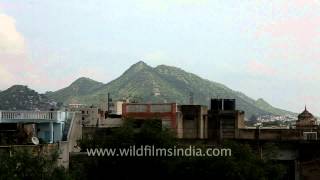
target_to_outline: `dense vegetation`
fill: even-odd
[[[72,103],[77,102],[89,104],[96,104],[106,99],[107,93],[111,93],[113,99],[122,99],[124,98],[142,102],[176,102],[182,104],[190,103],[189,102],[191,92],[194,97],[194,103],[205,105],[209,105],[210,98],[235,98],[237,101],[237,108],[246,112],[247,118],[254,114],[258,115],[275,114],[281,115],[286,114],[290,114],[290,112],[275,108],[270,105],[265,101],[261,99],[257,101],[247,96],[240,92],[234,91],[222,84],[203,79],[196,75],[175,67],[161,65],[153,68],[142,62],[138,62],[138,63],[129,68],[125,73],[118,78],[105,85],[87,78],[81,78],[73,83],[68,87],[55,92],[52,92],[45,94],[58,101],[62,101],[65,103]]]
[[[89,156],[76,157],[71,160],[71,170],[79,173],[78,179],[95,179],[113,177],[119,179],[158,179],[178,177],[180,179],[188,179],[193,178],[198,179],[202,178],[209,179],[261,179],[282,179],[285,175],[286,171],[285,167],[271,160],[267,159],[261,160],[257,156],[248,145],[243,144],[239,144],[235,142],[225,142],[223,147],[232,149],[232,157],[87,157]],[[110,147],[115,148],[144,145],[154,145],[157,147],[171,147],[176,146],[183,147],[187,145],[176,140],[168,130],[163,130],[159,127],[159,123],[155,121],[147,121],[141,127],[137,128],[135,123],[131,121],[121,128],[116,129],[109,131],[100,131],[90,137],[85,138],[80,142],[83,152],[88,148],[106,148]],[[207,148],[206,144],[197,144],[196,146],[200,148]]]
[[[41,180],[65,180],[73,178],[63,167],[58,167],[57,164],[58,156],[57,152],[50,154],[39,154],[32,152],[29,150],[15,150],[10,153],[8,152],[2,152],[0,155],[0,180],[36,180],[34,179]]]

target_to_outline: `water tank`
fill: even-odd
[[[222,104],[222,99],[211,99],[211,110],[213,111],[222,110],[223,106],[222,107],[223,102]]]
[[[234,111],[235,109],[235,104],[236,106],[235,101],[235,99],[224,99],[223,105],[223,109],[226,110]]]

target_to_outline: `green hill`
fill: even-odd
[[[272,113],[273,114],[281,114],[279,115],[288,114],[297,114],[295,113],[294,113],[287,111],[277,108],[276,108],[272,106],[267,102],[264,99],[260,98],[255,102],[255,103],[257,107],[258,107],[264,110]]]
[[[68,87],[59,91],[48,93],[48,96],[58,101],[61,101],[67,104],[72,101],[89,104],[96,104],[101,101],[101,98],[105,98],[109,92],[114,99],[129,99],[142,102],[176,102],[182,104],[188,104],[190,95],[192,92],[195,104],[209,105],[210,99],[213,98],[232,98],[236,99],[237,105],[237,109],[246,111],[247,118],[254,114],[257,115],[263,115],[272,114],[277,115],[292,114],[290,112],[273,107],[266,102],[259,99],[257,101],[240,92],[235,91],[222,84],[204,79],[194,74],[185,71],[179,68],[163,65],[153,68],[141,61],[132,66],[119,77],[107,84],[102,85],[101,83],[89,81],[82,82],[85,84],[90,82],[92,85],[75,86],[77,90],[73,90],[74,85],[78,80]],[[83,87],[93,87],[88,89],[82,90]]]
[[[38,94],[37,92],[33,90],[28,88],[27,86],[19,85],[15,85],[5,90],[0,92],[0,110],[37,110],[35,109],[44,110],[48,110],[52,108],[57,108],[57,104],[55,101],[51,101],[48,97],[42,94]]]
[[[60,90],[53,92],[47,92],[46,95],[47,96],[59,102],[67,102],[72,103],[70,102],[76,101],[77,98],[88,94],[93,93],[104,84],[85,77],[81,77],[75,81],[69,86]]]

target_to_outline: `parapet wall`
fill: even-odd
[[[308,130],[304,129],[238,129],[236,135],[235,139],[248,139],[271,140],[303,140],[304,138],[304,133],[308,132],[312,132],[317,134],[317,137],[320,132],[320,130],[316,130],[312,129]]]

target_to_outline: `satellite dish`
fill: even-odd
[[[39,143],[39,139],[36,137],[32,137],[31,140],[34,145],[38,145]]]

